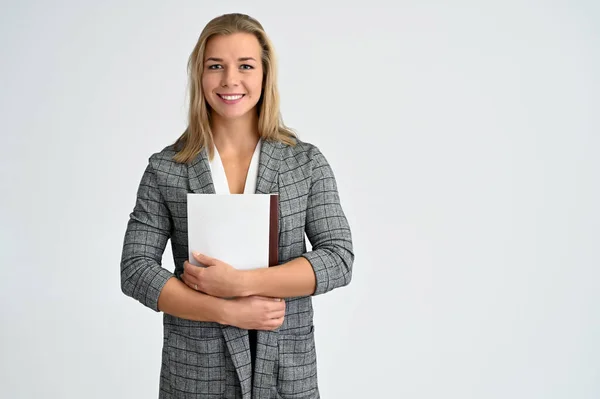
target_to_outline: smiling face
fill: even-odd
[[[256,116],[256,106],[261,96],[262,91],[263,73],[261,58],[261,49],[258,39],[253,34],[245,33],[236,33],[228,35],[217,35],[210,38],[207,42],[205,50],[204,67],[202,78],[202,88],[207,102],[212,110],[213,119],[217,120],[221,119],[228,120],[246,118],[250,120]]]

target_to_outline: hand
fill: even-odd
[[[258,296],[250,296],[248,297],[240,297],[226,301],[227,303],[224,314],[225,324],[235,326],[243,329],[266,330],[273,330],[281,326],[284,320],[286,306],[284,299]]]
[[[184,263],[184,272],[182,275],[182,281],[191,288],[216,297],[234,297],[240,295],[242,283],[241,272],[230,265],[217,259],[200,254],[194,253],[193,255],[196,260],[207,267],[196,266],[186,261]]]

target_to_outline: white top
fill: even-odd
[[[216,194],[231,194],[221,158],[215,145],[215,154],[212,161],[208,161],[211,169],[213,183]],[[259,158],[262,144],[262,140],[259,140],[251,160],[247,175],[243,194],[254,194],[256,190],[256,185],[257,181]]]

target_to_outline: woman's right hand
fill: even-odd
[[[240,297],[228,300],[224,310],[224,324],[235,326],[239,328],[250,330],[273,330],[279,327],[283,324],[285,313],[285,300],[278,298],[273,298],[258,296],[250,296],[246,297]]]

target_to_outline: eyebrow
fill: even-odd
[[[223,62],[223,59],[214,57],[210,57],[206,59],[205,62],[212,61],[219,62]],[[238,61],[242,62],[251,60],[253,61],[257,61],[252,57],[242,57],[238,58]]]

